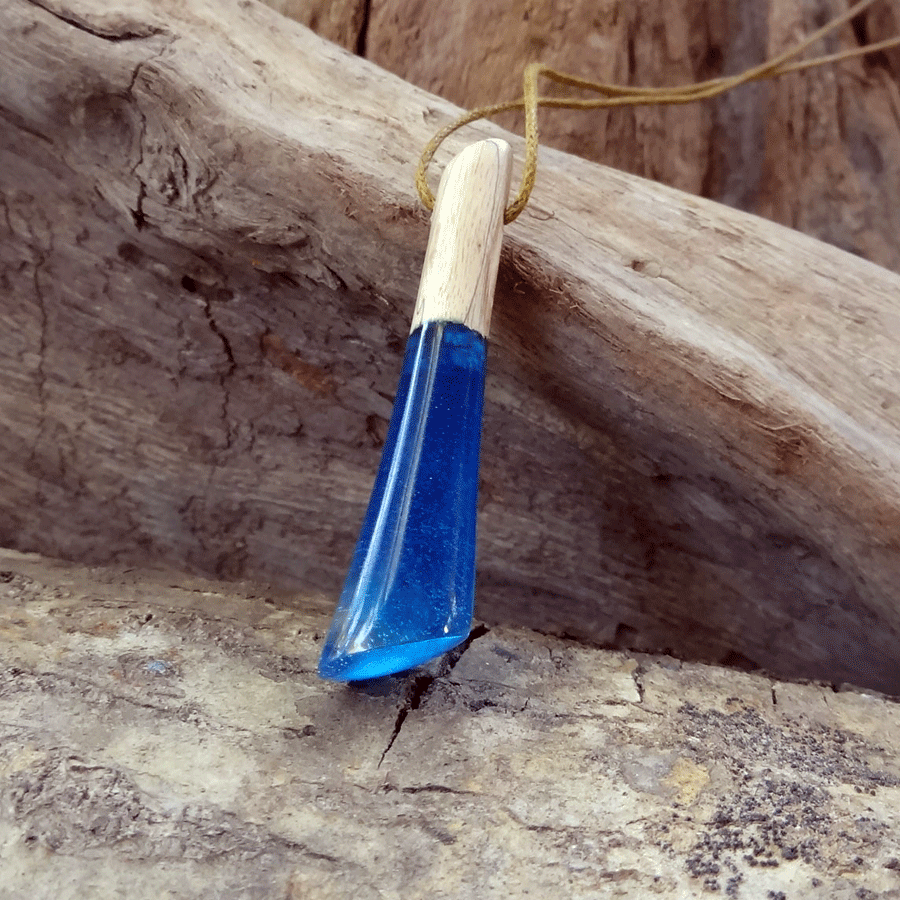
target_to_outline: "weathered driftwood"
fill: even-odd
[[[379,455],[425,246],[428,220],[412,192],[411,171],[420,147],[456,110],[252,2],[14,0],[0,5],[2,188],[0,375],[0,540],[15,547],[96,562],[154,560],[226,577],[252,577],[334,596],[340,586]],[[557,152],[545,151],[532,205],[507,231],[493,329],[483,449],[479,613],[490,622],[516,622],[620,646],[666,649],[680,655],[900,690],[900,480],[897,275],[778,226]],[[449,145],[448,153],[497,130],[485,125]]]
[[[770,218],[900,271],[900,116],[900,51],[895,50],[742,88],[712,102],[679,107],[644,107],[591,112],[559,110],[542,113],[542,140],[548,145]],[[463,0],[380,0],[372,3],[360,38],[345,46],[364,47],[367,58],[411,82],[468,108],[518,96],[524,66],[535,59],[587,78],[641,86],[686,84],[743,71],[779,54],[848,8],[842,0],[625,0],[546,2],[499,0],[474,5]],[[880,0],[814,48],[811,53],[836,53],[900,33],[899,0]],[[326,17],[308,7],[336,7],[328,0],[302,0],[296,12],[283,0],[270,1],[309,24]],[[520,132],[522,118],[509,113],[499,123]],[[335,27],[326,21],[312,26],[329,38]],[[349,9],[343,19],[359,22]]]
[[[352,51],[360,52],[364,51],[368,27],[369,10],[371,6],[371,0],[262,0],[270,7],[310,28],[318,34]]]
[[[319,681],[313,670],[331,602],[307,596],[300,611],[271,600],[271,592],[134,571],[83,569],[3,551],[0,561],[0,895],[17,898],[296,898],[506,898],[511,897],[626,898],[895,898],[900,896],[900,706],[883,698],[812,685],[785,684],[731,670],[587,648],[517,629],[478,630],[468,647],[439,669],[353,688]]]

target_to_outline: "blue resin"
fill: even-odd
[[[403,671],[434,658],[467,639],[473,614],[478,468],[484,386],[486,341],[479,333],[459,323],[427,322],[410,335],[383,455],[352,562],[319,663],[320,677],[344,681],[372,678]]]

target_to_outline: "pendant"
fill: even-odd
[[[471,627],[474,599],[478,466],[485,373],[486,346],[502,237],[503,219],[513,159],[507,142],[489,139],[467,147],[445,169],[437,195],[416,306],[382,458],[347,578],[320,657],[319,676],[340,681],[372,678],[403,671],[433,659],[467,639]]]

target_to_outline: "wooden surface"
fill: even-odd
[[[512,151],[507,143],[496,139],[476,143],[465,149],[445,168],[435,200],[422,274],[411,324],[411,332],[424,322],[436,320],[459,322],[488,337],[504,228],[504,212],[508,202],[512,167]]]
[[[773,219],[898,271],[900,267],[900,114],[900,52],[896,49],[858,60],[739,89],[715,101],[683,107],[649,107],[590,113],[563,110],[541,113],[542,140],[545,144]],[[524,65],[536,60],[583,78],[639,86],[673,86],[741,72],[781,53],[848,8],[842,0],[610,0],[498,0],[480,5],[462,0],[371,0],[361,45],[369,59],[413,83],[468,108],[519,97]],[[811,50],[809,55],[838,52],[900,34],[900,0],[881,0]],[[500,123],[521,133],[522,119],[509,113]]]
[[[0,112],[0,384],[0,542],[95,563],[158,562],[226,578],[252,577],[335,598],[344,575],[380,454],[426,242],[428,219],[412,192],[413,163],[425,142],[456,110],[255,3],[198,0],[113,3],[92,0],[14,1],[0,5]],[[539,183],[528,210],[507,230],[493,321],[482,457],[478,615],[490,622],[518,623],[619,647],[665,649],[682,656],[900,691],[900,395],[896,275],[785,228],[553,150],[542,150]],[[485,125],[450,143],[440,162],[474,138],[501,134]]]
[[[622,898],[726,897],[741,900],[884,900],[900,897],[900,705],[876,696],[794,684],[674,660],[595,650],[521,630],[480,628],[464,651],[431,671],[350,687],[320,681],[313,673],[330,602],[307,596],[296,610],[264,586],[216,584],[163,573],[81,568],[3,551],[0,564],[0,896],[14,900],[263,898],[476,900],[513,897]]]
[[[312,29],[323,37],[340,45],[351,51],[365,52],[366,41],[372,0],[264,0],[266,5]]]

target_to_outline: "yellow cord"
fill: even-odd
[[[794,61],[810,46],[851,19],[875,1],[861,0],[845,12],[805,38],[792,48],[761,64],[737,75],[717,78],[693,84],[665,88],[642,88],[595,82],[561,73],[541,63],[532,63],[526,66],[523,76],[523,93],[520,99],[480,107],[464,114],[437,132],[423,150],[416,173],[415,182],[421,200],[428,209],[433,209],[435,198],[427,182],[427,169],[436,151],[449,135],[471,122],[511,110],[525,110],[525,163],[518,193],[505,211],[504,222],[509,225],[527,205],[536,178],[538,149],[538,108],[596,109],[627,106],[683,104],[713,98],[741,85],[900,46],[900,36],[854,49],[801,61]],[[600,94],[600,98],[591,99],[570,97],[555,98],[538,96],[538,81],[541,76],[559,84]]]

